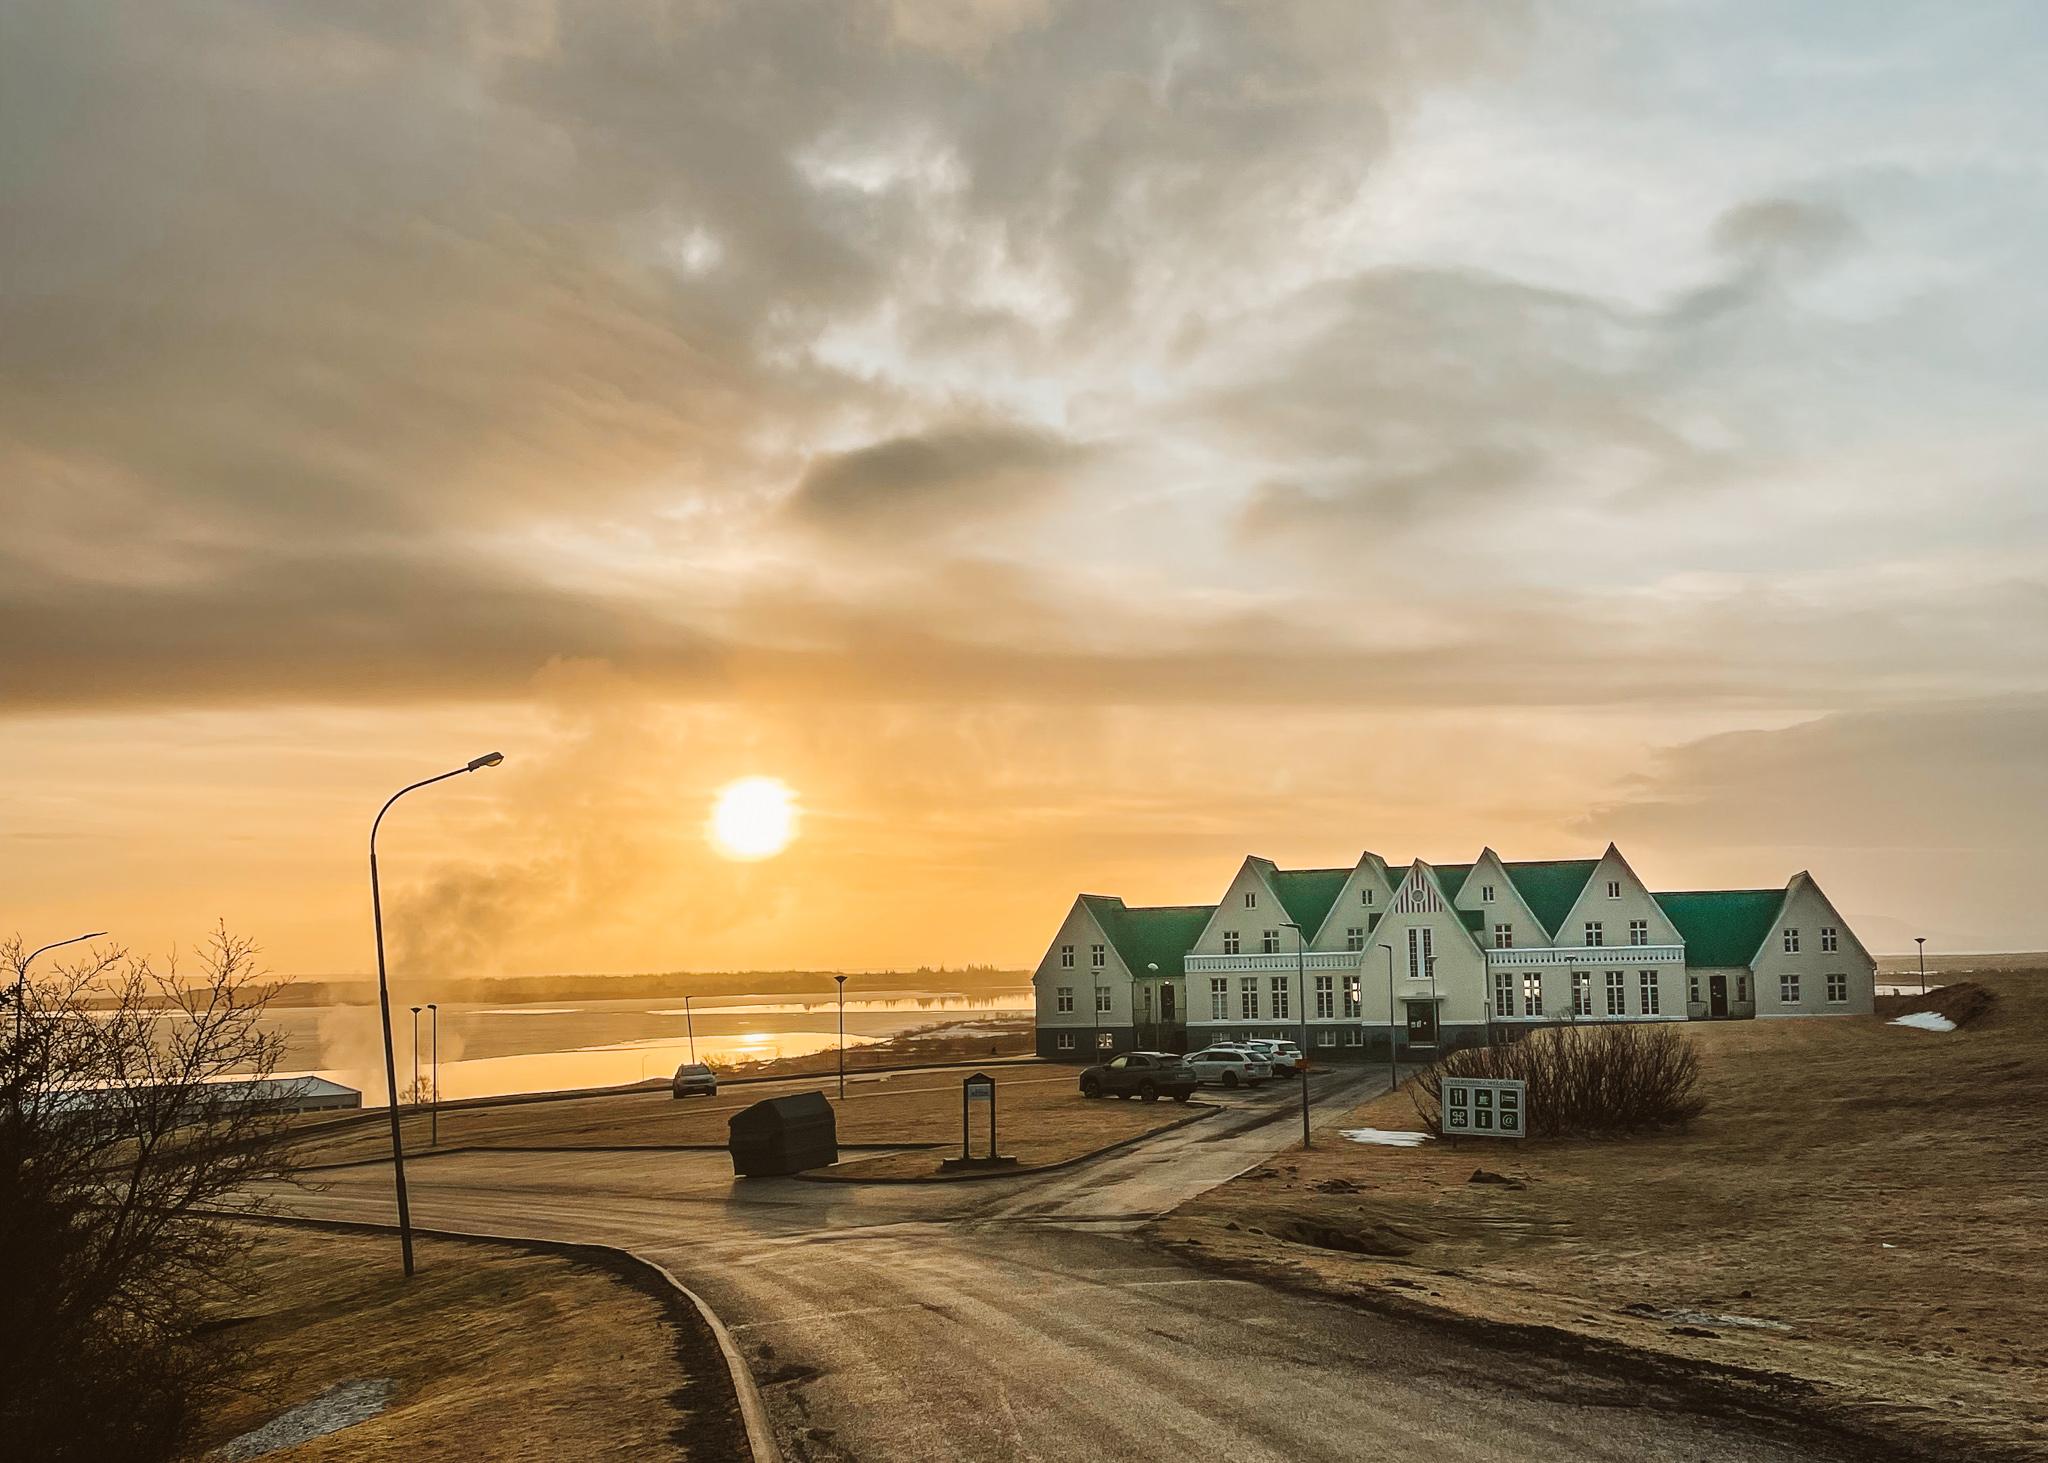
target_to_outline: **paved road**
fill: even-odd
[[[1775,1430],[1642,1407],[1627,1387],[1443,1337],[1435,1331],[1209,1274],[1178,1262],[1125,1232],[1300,1139],[1292,1092],[1227,1097],[1228,1111],[1124,1152],[1050,1176],[946,1186],[843,1185],[784,1180],[734,1182],[722,1154],[472,1153],[409,1163],[414,1220],[422,1225],[625,1245],[670,1268],[702,1293],[727,1321],[753,1366],[789,1457],[804,1460],[1155,1459],[1306,1460],[1785,1460],[1820,1456]],[[389,1221],[393,1210],[385,1171],[338,1171],[326,1192],[295,1201],[308,1214]],[[1319,1122],[1384,1088],[1384,1078],[1345,1072],[1320,1079]]]

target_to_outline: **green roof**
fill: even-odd
[[[1787,891],[1780,889],[1670,892],[1653,894],[1685,942],[1688,966],[1733,967],[1749,965],[1766,941]]]
[[[1508,876],[1518,892],[1547,932],[1554,938],[1599,864],[1598,858],[1504,863]]]
[[[1485,919],[1485,910],[1458,909],[1456,913],[1469,930],[1476,933],[1483,930]]]
[[[1149,975],[1148,966],[1156,963],[1161,976],[1181,976],[1184,972],[1184,958],[1213,914],[1215,905],[1128,907],[1116,896],[1086,895],[1082,897],[1133,976]]]
[[[1274,868],[1269,873],[1269,880],[1277,897],[1288,915],[1305,933],[1305,938],[1313,940],[1350,875],[1351,869],[1306,869],[1286,870]]]
[[[1463,883],[1474,865],[1468,864],[1453,864],[1431,865],[1437,876],[1439,884],[1446,898],[1454,902]]]

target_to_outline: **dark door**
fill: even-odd
[[[1170,985],[1161,985],[1159,999],[1160,1018],[1162,1022],[1169,1023],[1176,1021],[1175,1008],[1175,989]]]
[[[1728,1014],[1728,990],[1726,976],[1714,975],[1709,978],[1710,1016],[1716,1018],[1725,1018]]]
[[[1437,1041],[1437,1025],[1435,1002],[1414,1002],[1407,1005],[1407,1039],[1410,1045],[1434,1046]]]

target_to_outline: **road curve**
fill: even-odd
[[[413,1212],[419,1224],[621,1245],[673,1271],[719,1310],[754,1371],[791,1460],[1173,1459],[1290,1460],[1783,1460],[1835,1456],[1772,1427],[1647,1407],[1627,1384],[1447,1337],[1431,1329],[1213,1274],[1181,1263],[1124,1231],[1300,1140],[1291,1091],[1233,1099],[1227,1112],[1103,1159],[1047,1176],[945,1187],[733,1180],[722,1154],[467,1152],[408,1164]],[[388,1175],[350,1169],[291,1205],[305,1214],[390,1221]],[[1355,1072],[1321,1079],[1318,1117],[1335,1116],[1374,1091],[1374,1079]]]

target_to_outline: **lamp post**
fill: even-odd
[[[399,1220],[404,1274],[409,1278],[415,1270],[407,1193],[404,1175],[402,1141],[395,1073],[395,1055],[393,1046],[376,845],[376,838],[383,818],[399,798],[412,791],[452,777],[498,765],[503,761],[503,753],[493,752],[471,759],[466,765],[403,787],[386,801],[373,821],[369,841],[373,915],[378,964],[378,992],[386,1074],[395,1190]]]
[[[438,1003],[428,1003],[427,1009],[430,1013],[431,1067],[430,1146],[438,1147]]]
[[[1303,1142],[1305,1150],[1311,1146],[1308,1076],[1310,1041],[1305,974],[1305,937],[1302,928],[1294,921],[1282,921],[1284,926],[1293,930],[1296,936],[1297,952],[1297,978],[1296,989],[1301,1037],[1297,1070],[1300,1080],[1300,1090]]]
[[[1431,1027],[1434,1045],[1439,1052],[1443,1047],[1442,1019],[1441,1012],[1437,997],[1434,971],[1437,957],[1430,955],[1424,957],[1425,972],[1429,981],[1430,996]]]
[[[845,1009],[844,997],[846,974],[834,975],[837,991],[838,1017],[838,1094],[841,1101],[845,1100],[845,1060],[846,1056],[844,1015]]]
[[[1387,954],[1389,1013],[1389,1057],[1390,1091],[1398,1089],[1398,1072],[1394,1016],[1394,960],[1395,956],[1394,947],[1389,943],[1383,943],[1379,945]]]
[[[30,964],[41,954],[53,949],[101,937],[108,932],[101,931],[87,933],[48,944],[33,951],[22,960],[17,970],[15,989],[15,1035],[19,1039],[26,996],[25,985],[26,975]]]
[[[1146,1013],[1153,1037],[1151,1047],[1158,1050],[1161,1046],[1159,1027],[1163,1018],[1163,988],[1158,984],[1159,966],[1156,962],[1148,962],[1146,968],[1153,982],[1147,989]]]
[[[1091,991],[1094,1028],[1093,1041],[1094,1049],[1090,1059],[1091,1063],[1101,1061],[1100,1054],[1102,1049],[1101,1036],[1102,993],[1101,978],[1101,966],[1091,963]]]
[[[413,1018],[412,1027],[412,1080],[410,1092],[414,1105],[418,1105],[421,1097],[418,1031],[418,1017],[425,1008],[420,1005],[409,1007]]]
[[[1926,991],[1926,973],[1924,953],[1926,937],[1916,937],[1916,944],[1918,948],[1919,970],[1921,993],[1924,997]]]

